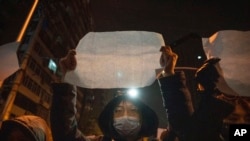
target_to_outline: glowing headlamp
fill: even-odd
[[[118,91],[117,96],[120,95],[126,95],[130,97],[131,98],[137,98],[139,94],[137,89],[132,88],[127,90],[121,90],[123,91],[120,90]]]

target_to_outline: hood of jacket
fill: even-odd
[[[98,122],[99,126],[105,137],[114,138],[118,137],[117,136],[117,134],[113,126],[113,113],[116,106],[122,101],[126,99],[127,100],[131,102],[138,107],[139,110],[141,114],[141,118],[142,124],[140,132],[138,136],[141,137],[143,137],[156,136],[157,132],[158,124],[158,118],[155,112],[148,106],[138,99],[133,99],[123,95],[124,96],[118,96],[111,100],[104,108],[104,109],[99,116]]]
[[[46,122],[46,121],[41,118],[37,116],[29,115],[24,115],[26,116],[21,116],[16,118],[4,121],[3,122],[1,128],[1,134],[0,132],[1,138],[5,138],[5,137],[13,127],[17,127],[19,128],[27,134],[28,134],[33,137],[35,141],[52,141],[52,138],[51,131]]]

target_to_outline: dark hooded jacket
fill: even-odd
[[[89,139],[80,132],[77,128],[77,124],[75,116],[77,111],[76,110],[76,98],[77,94],[76,87],[71,85],[67,83],[53,83],[52,85],[53,93],[54,91],[51,110],[51,128],[53,133],[53,137],[54,141],[84,141]],[[104,135],[103,140],[108,140],[115,139],[120,140],[119,134],[117,134],[112,126],[113,120],[113,112],[116,105],[126,97],[123,96],[118,96],[109,102],[104,108],[102,112],[99,117],[99,126]],[[158,125],[158,119],[154,111],[146,105],[141,102],[137,100],[128,99],[138,107],[142,114],[142,129],[140,133],[139,137],[143,137],[156,136]]]
[[[4,121],[3,121],[0,132],[0,140],[3,141],[7,140],[6,138],[13,128],[17,128],[24,132],[24,133],[30,137],[32,137],[34,141],[52,141],[51,131],[46,122],[46,121],[41,118],[37,116],[29,115],[26,115],[18,117],[17,118]]]
[[[112,138],[112,139],[119,140],[119,141],[123,140],[121,136],[117,133],[112,125],[113,125],[113,113],[115,109],[115,107],[117,107],[120,102],[124,100],[132,102],[139,110],[141,115],[141,120],[142,124],[141,129],[139,133],[138,138],[145,137],[156,137],[157,133],[158,123],[158,119],[156,114],[153,110],[138,99],[134,99],[129,97],[130,96],[123,95],[122,96],[118,96],[111,100],[106,106],[102,112],[99,117],[99,126],[103,133],[106,139],[109,140]]]

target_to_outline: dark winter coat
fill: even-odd
[[[164,105],[166,109],[171,130],[181,141],[221,141],[220,135],[222,124],[223,119],[227,116],[233,111],[234,107],[233,105],[223,100],[216,97],[212,96],[215,91],[210,94],[201,94],[203,95],[198,109],[194,111],[192,103],[191,95],[186,85],[186,80],[184,72],[176,72],[176,74],[172,76],[159,78],[158,80],[161,90]]]
[[[77,129],[77,122],[75,117],[76,113],[76,98],[77,94],[76,87],[71,85],[67,83],[54,83],[52,85],[53,93],[53,97],[51,109],[51,128],[53,133],[53,137],[54,141],[82,141],[89,140]],[[113,113],[114,109],[119,103],[121,101],[126,97],[123,96],[118,96],[109,102],[104,108],[102,112],[99,117],[99,126],[102,131],[104,136],[103,140],[108,140],[115,139],[119,140],[118,134],[114,131],[113,124]],[[142,122],[142,129],[140,132],[139,136],[142,137],[152,136],[156,136],[157,132],[158,124],[158,119],[154,111],[146,105],[138,100],[128,99],[138,107],[141,112]]]

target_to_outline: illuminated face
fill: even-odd
[[[129,117],[133,117],[138,119],[140,118],[140,114],[137,107],[135,105],[128,101],[123,101],[115,108],[114,113],[114,118],[117,118],[125,116]]]
[[[250,122],[250,113],[249,111],[250,107],[247,108],[249,109],[245,109],[241,106],[243,105],[237,104],[236,105],[234,112],[227,117],[224,121],[226,123],[230,123],[243,124],[247,124],[245,123],[249,124]]]
[[[33,139],[25,134],[20,130],[17,128],[13,129],[12,129],[11,133],[8,135],[7,140],[8,141],[33,141]]]

